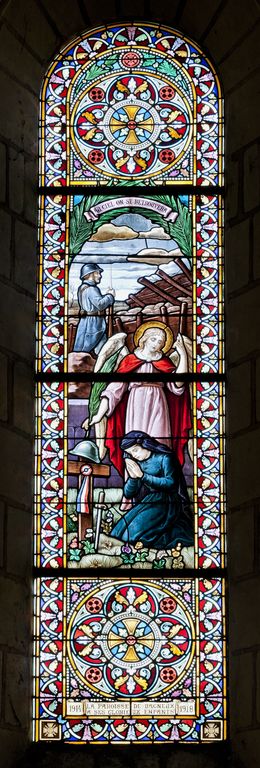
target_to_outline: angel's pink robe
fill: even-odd
[[[102,396],[107,398],[109,403],[107,436],[106,444],[109,449],[111,461],[122,475],[123,473],[123,464],[122,453],[119,443],[123,436],[133,430],[142,431],[157,440],[174,448],[182,465],[184,461],[183,449],[188,437],[188,433],[191,425],[188,389],[183,386],[178,388],[173,381],[161,382],[129,382],[123,381],[121,382],[111,382],[103,392]],[[134,371],[144,375],[149,379],[149,374],[158,372],[171,373],[175,370],[170,360],[164,356],[158,361],[149,362],[140,360],[136,355],[130,354],[123,359],[116,373]]]

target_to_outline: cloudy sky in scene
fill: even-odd
[[[174,261],[169,261],[171,257],[180,254],[178,247],[175,241],[165,236],[163,228],[155,227],[152,222],[141,215],[127,213],[114,218],[112,222],[112,229],[110,224],[106,225],[106,229],[97,234],[95,241],[91,240],[85,243],[80,253],[74,260],[70,268],[69,287],[70,298],[76,301],[78,288],[80,284],[80,270],[83,263],[98,263],[104,270],[99,288],[103,294],[109,287],[114,287],[116,294],[116,300],[121,302],[126,300],[130,293],[135,293],[143,287],[138,282],[139,278],[145,276],[149,279],[156,280],[154,260],[152,256],[158,252],[166,256],[170,252],[166,262],[162,259],[162,268],[169,274],[173,275],[180,272]],[[137,260],[136,255],[141,252],[145,258],[145,262]],[[106,240],[110,233],[115,239],[115,227],[117,227],[116,239]],[[127,259],[132,257],[136,257],[134,263]],[[151,255],[151,265],[147,262]],[[184,259],[184,263],[189,263]]]

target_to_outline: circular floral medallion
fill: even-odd
[[[188,102],[179,88],[174,87],[161,76],[140,73],[133,70],[127,74],[110,75],[89,85],[74,106],[72,114],[72,140],[77,153],[91,169],[95,168],[96,172],[112,176],[140,178],[147,175],[154,175],[171,167],[180,159],[190,144],[192,119]],[[120,59],[121,67],[137,67],[140,55],[132,50],[121,55]]]
[[[145,694],[157,695],[170,689],[179,683],[192,661],[194,650],[194,634],[192,617],[185,604],[177,597],[170,595],[168,590],[161,585],[127,582],[119,585],[111,584],[94,589],[92,595],[84,598],[73,613],[70,621],[68,637],[68,649],[73,671],[87,687],[103,695],[114,695],[139,697]]]

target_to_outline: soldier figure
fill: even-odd
[[[78,301],[80,309],[80,319],[75,339],[74,348],[74,352],[91,352],[93,349],[96,355],[97,355],[107,340],[105,310],[114,303],[114,293],[113,289],[109,289],[103,297],[97,283],[101,282],[101,275],[103,271],[97,264],[84,264],[81,269],[80,276],[82,282],[78,290]]]

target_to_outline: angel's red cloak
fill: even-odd
[[[182,466],[184,462],[184,448],[187,442],[191,425],[191,416],[189,392],[187,387],[182,395],[174,395],[165,386],[165,391],[169,412],[171,427],[172,445]],[[125,420],[128,395],[127,391],[120,402],[108,418],[106,441],[106,445],[109,450],[111,461],[121,475],[123,476],[124,469],[123,460],[123,455],[120,445],[120,441],[125,434]],[[126,356],[121,362],[116,373],[130,373],[139,368],[143,362],[133,353]],[[170,374],[176,369],[168,357],[164,356],[160,360],[151,362],[155,369],[166,374]]]

